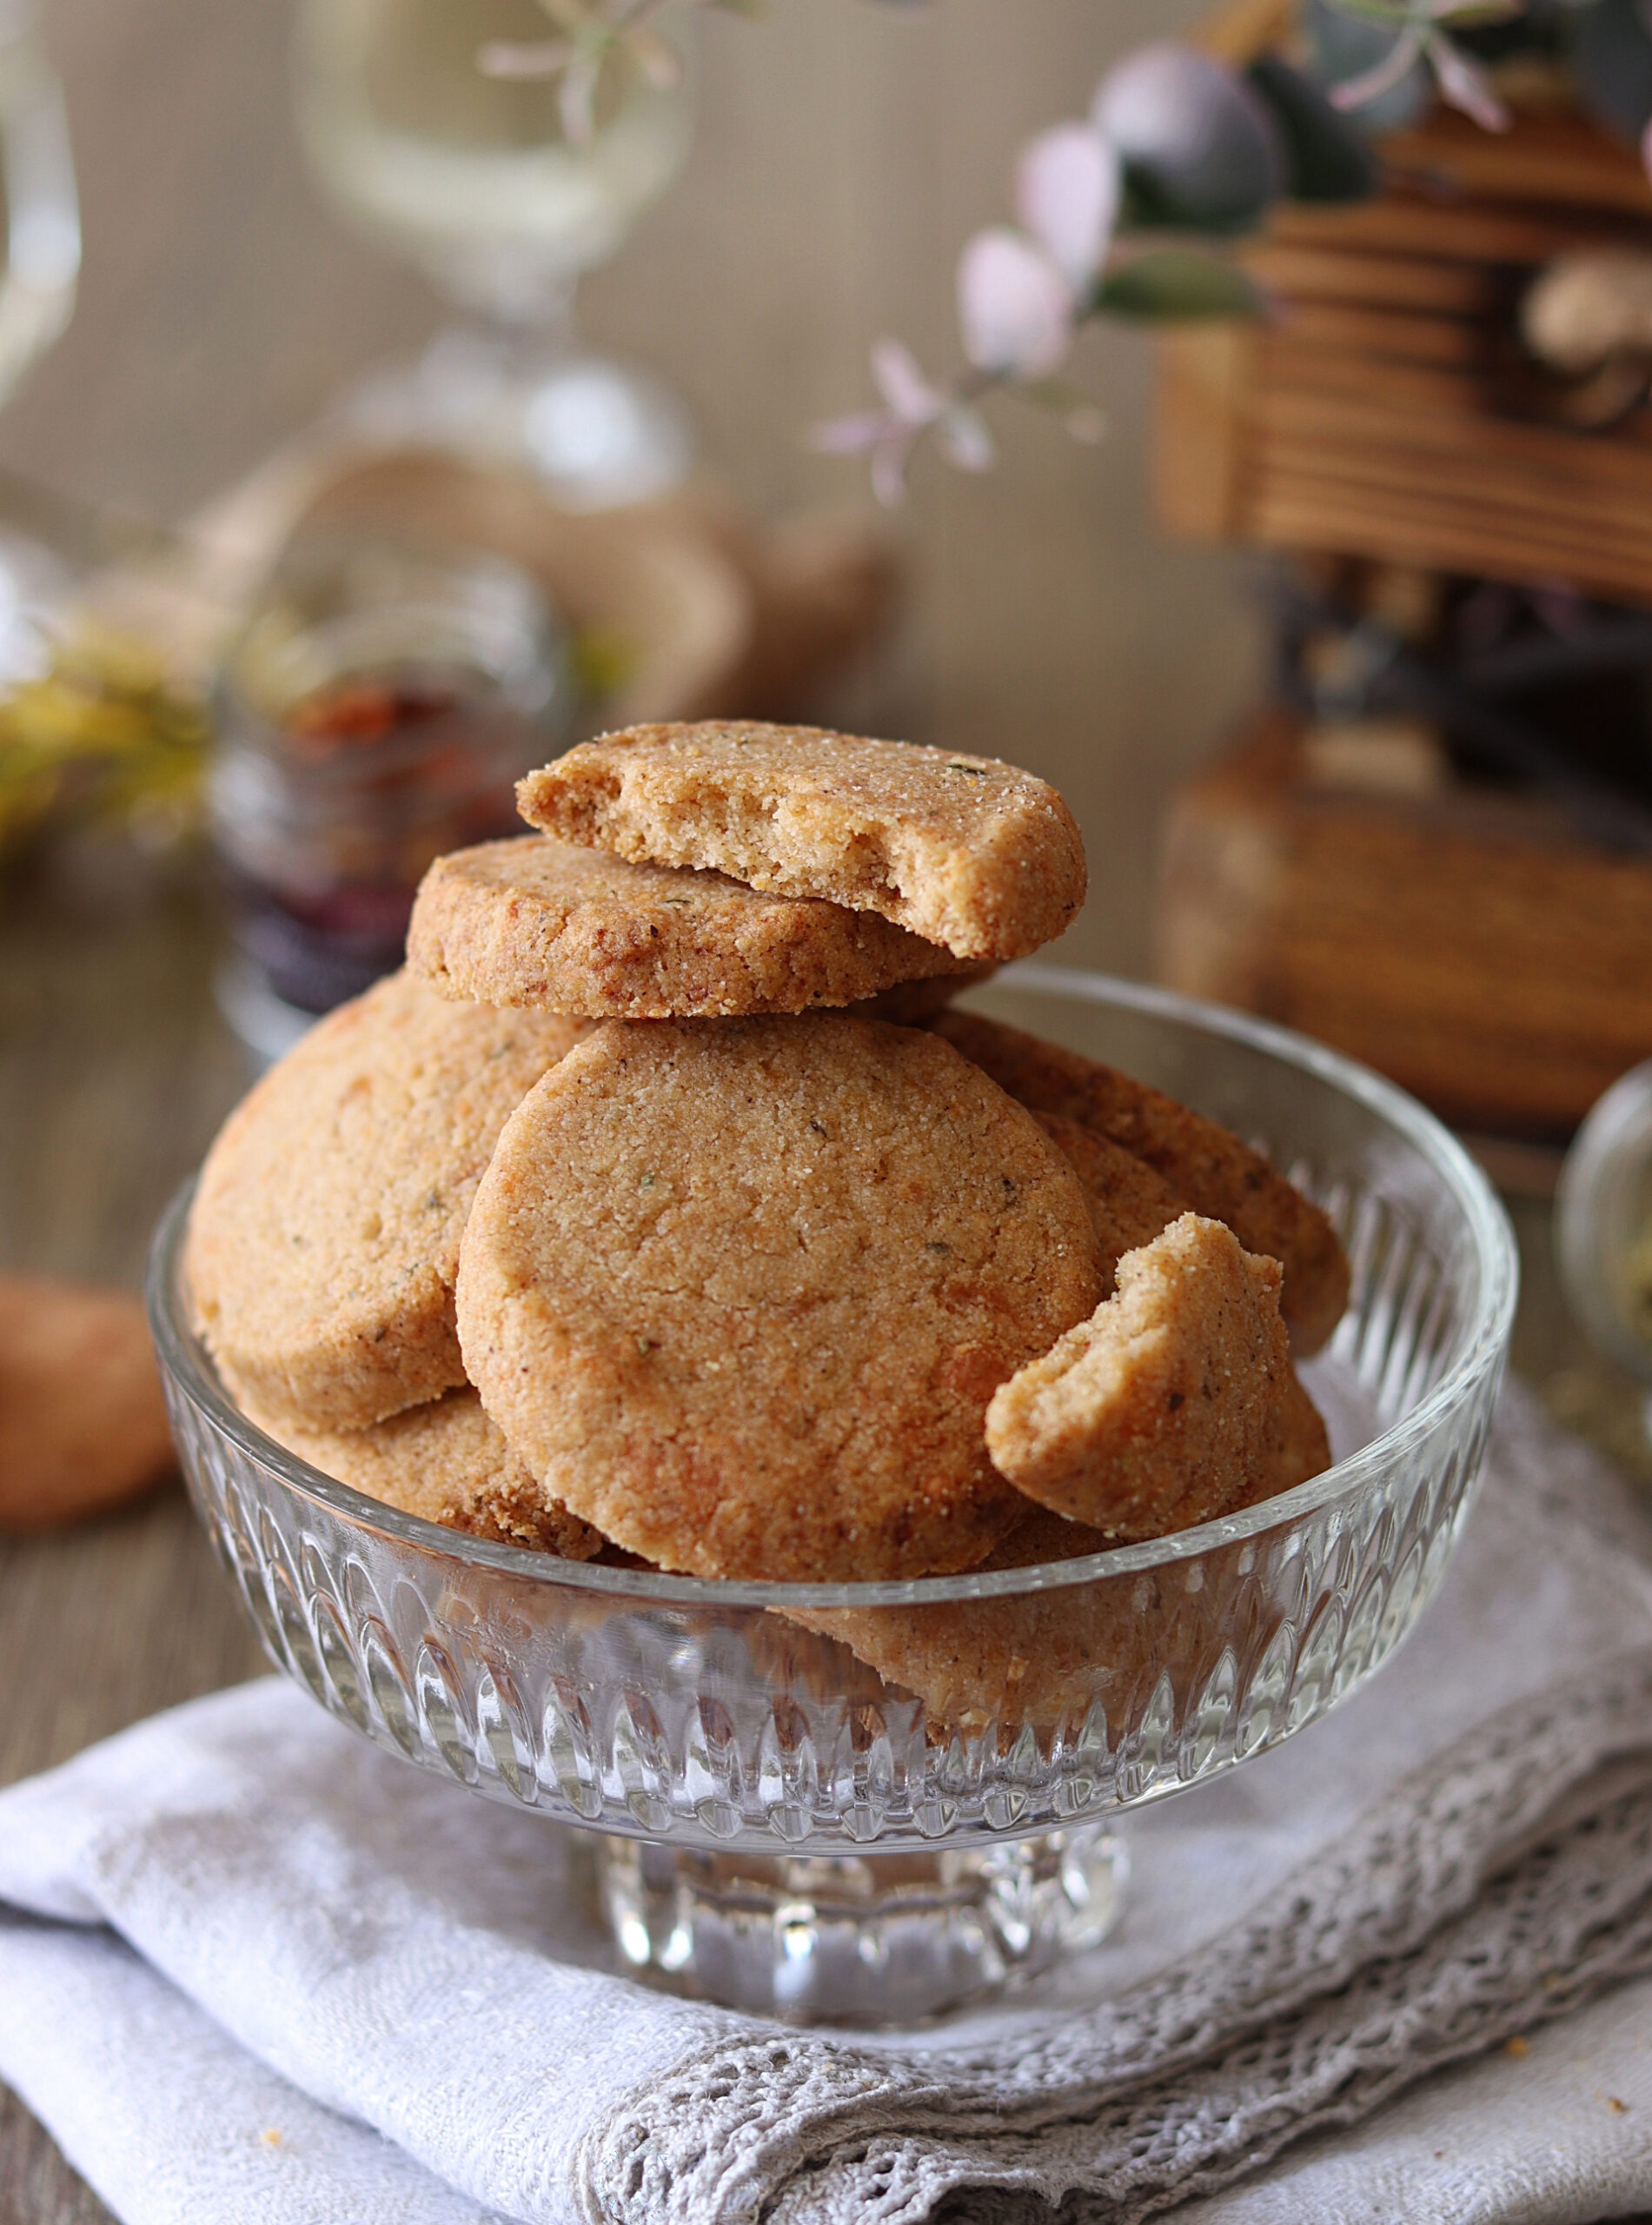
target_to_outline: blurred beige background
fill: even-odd
[[[684,180],[581,297],[590,336],[665,369],[694,408],[709,455],[749,501],[766,510],[866,500],[861,468],[809,454],[807,425],[868,400],[867,343],[886,331],[906,337],[937,372],[956,361],[951,271],[968,232],[1004,215],[1014,150],[1039,125],[1080,111],[1110,56],[1199,12],[1183,0],[939,0],[903,9],[868,0],[773,0],[766,21],[708,17],[700,28],[699,143]],[[83,290],[73,329],[0,421],[0,457],[83,494],[185,513],[318,408],[347,374],[415,346],[441,309],[417,275],[345,236],[304,179],[289,116],[286,51],[292,10],[276,0],[46,0],[50,37],[68,86],[88,240]],[[1029,409],[997,407],[1003,462],[988,479],[962,479],[927,457],[897,521],[915,583],[904,635],[855,698],[896,731],[1015,759],[1058,782],[1080,815],[1090,848],[1093,895],[1061,959],[1144,971],[1157,823],[1168,786],[1216,740],[1255,683],[1254,620],[1236,561],[1164,544],[1151,526],[1145,493],[1150,346],[1117,328],[1085,337],[1077,367],[1111,420],[1107,442],[1085,450]]]

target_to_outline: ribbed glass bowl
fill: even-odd
[[[201,1516],[275,1663],[368,1741],[474,1792],[604,1836],[599,1890],[620,1955],[653,1976],[778,2013],[897,2020],[931,2014],[1099,1936],[1117,1901],[1117,1811],[1198,1785],[1313,1722],[1369,1677],[1404,1637],[1437,1588],[1472,1493],[1509,1333],[1517,1279],[1511,1232],[1484,1179],[1450,1136],[1413,1100],[1363,1069],[1282,1030],[1159,992],[1060,969],[1020,966],[968,1001],[1151,1081],[1249,1138],[1333,1215],[1353,1261],[1350,1308],[1307,1378],[1330,1417],[1337,1463],[1325,1474],[1256,1508],[1157,1541],[1037,1569],[899,1583],[821,1585],[720,1582],[578,1564],[466,1538],[371,1501],[277,1446],[234,1406],[190,1329],[177,1278],[189,1195],[175,1201],[156,1238],[149,1288],[153,1322],[184,1470]]]

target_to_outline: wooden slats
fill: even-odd
[[[1277,322],[1271,328],[1283,337],[1346,351],[1384,362],[1416,362],[1460,366],[1479,362],[1484,355],[1483,336],[1475,322],[1345,302],[1330,302],[1288,298],[1280,303]]]
[[[1191,355],[1185,337],[1167,342],[1158,489],[1166,522],[1190,535],[1320,550],[1517,581],[1563,581],[1609,598],[1652,605],[1652,410],[1603,433],[1585,433],[1521,408],[1517,345],[1507,325],[1526,269],[1585,241],[1633,241],[1652,254],[1652,191],[1629,157],[1574,118],[1521,118],[1489,176],[1500,182],[1467,197],[1402,187],[1351,209],[1284,211],[1244,260],[1279,302],[1278,318],[1223,355]],[[1603,204],[1573,191],[1543,208],[1505,197],[1510,179],[1540,180],[1561,157],[1602,186]],[[1384,142],[1385,151],[1436,149],[1444,168],[1488,136],[1436,116],[1419,133]]]
[[[1264,287],[1292,302],[1354,302],[1363,307],[1377,305],[1470,318],[1486,315],[1496,302],[1493,274],[1481,267],[1417,256],[1360,253],[1330,245],[1293,245],[1268,240],[1247,250],[1243,258],[1246,269]]]
[[[1375,1064],[1451,1117],[1503,1132],[1564,1132],[1652,1040],[1652,861],[1615,856],[1569,840],[1545,806],[1460,790],[1429,802],[1397,802],[1316,789],[1305,780],[1288,721],[1266,714],[1244,745],[1182,790],[1171,824],[1162,916],[1161,974],[1175,987],[1266,1013]]]

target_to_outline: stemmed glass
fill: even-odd
[[[691,132],[686,11],[664,10],[654,27],[678,67],[651,71],[621,47],[604,67],[587,131],[571,134],[555,81],[489,74],[486,55],[544,43],[551,21],[536,0],[305,0],[296,43],[296,115],[315,176],[348,222],[415,262],[466,320],[441,332],[415,364],[368,381],[348,398],[345,411],[361,430],[388,442],[433,445],[527,466],[566,508],[600,508],[657,495],[682,477],[692,458],[692,443],[682,408],[656,379],[581,349],[572,317],[578,275],[614,254],[640,214],[667,187],[685,160]]]
[[[0,183],[4,189],[0,229],[4,271],[0,276],[0,405],[9,399],[24,376],[62,333],[73,310],[81,253],[78,208],[63,93],[30,7],[0,4]],[[49,548],[12,523],[0,523],[0,685],[35,675],[45,654],[38,615],[43,601],[67,582],[67,568]]]

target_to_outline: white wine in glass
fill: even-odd
[[[570,314],[578,275],[615,253],[640,213],[667,188],[687,156],[692,125],[684,23],[661,17],[674,70],[651,72],[621,48],[603,66],[588,136],[570,139],[555,79],[490,76],[481,65],[486,49],[547,43],[556,25],[537,0],[305,0],[296,51],[298,116],[304,145],[317,179],[344,216],[371,238],[412,259],[474,322],[441,335],[415,369],[365,389],[363,408],[389,437],[435,439],[514,456],[538,469],[561,500],[594,506],[652,495],[682,475],[690,455],[681,409],[654,381],[577,350]]]
[[[81,237],[76,192],[62,90],[30,7],[0,1],[0,404],[63,331],[73,311],[81,257]],[[63,559],[16,518],[0,517],[0,688],[35,675],[50,655],[41,617],[43,605],[70,576]]]

